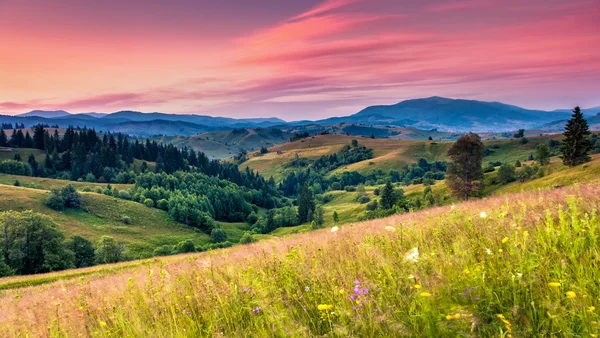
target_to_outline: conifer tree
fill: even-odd
[[[565,137],[560,147],[563,163],[569,166],[575,166],[590,161],[591,159],[588,153],[591,147],[591,142],[589,137],[591,133],[589,130],[588,123],[584,118],[578,105],[573,111],[572,118],[567,123],[564,134]]]

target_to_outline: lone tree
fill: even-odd
[[[482,185],[483,172],[482,167],[482,160],[485,155],[484,147],[479,136],[473,132],[463,136],[456,141],[448,151],[448,155],[452,162],[447,171],[446,178],[447,185],[455,196],[467,200],[481,189]]]
[[[298,220],[300,224],[312,220],[313,212],[315,209],[315,203],[311,192],[309,188],[305,185],[302,191],[298,201]]]
[[[587,162],[591,160],[588,153],[592,145],[589,137],[591,133],[588,126],[587,122],[583,117],[580,109],[577,105],[573,111],[572,118],[567,123],[564,134],[565,138],[562,142],[560,149],[562,154],[563,164],[570,166],[575,166]]]
[[[381,194],[380,205],[382,208],[387,210],[392,208],[396,202],[397,200],[397,196],[391,183],[391,182],[388,181],[381,191]]]
[[[540,165],[545,165],[549,163],[550,161],[550,150],[548,146],[544,143],[540,143],[536,148],[536,152],[535,159]]]

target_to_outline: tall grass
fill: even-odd
[[[514,194],[461,204],[453,208],[448,206],[343,227],[334,233],[329,229],[208,253],[193,255],[169,264],[158,263],[116,273],[101,279],[81,279],[4,292],[0,300],[0,332],[1,336],[192,337],[355,336],[359,337],[410,336],[414,337],[465,336],[594,336],[598,334],[600,279],[598,243],[600,239],[600,220],[597,214],[600,186],[581,186],[544,192]]]

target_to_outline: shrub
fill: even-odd
[[[81,207],[83,201],[82,197],[76,189],[74,185],[69,184],[62,189],[61,194],[64,204],[66,208],[77,209]]]
[[[154,201],[152,199],[146,198],[143,203],[145,205],[150,208],[154,207]]]
[[[91,187],[87,186],[86,186],[82,188],[82,191],[85,192],[92,192],[92,191]]]
[[[98,186],[98,187],[95,188],[95,192],[99,194],[102,194],[103,193],[103,189],[102,188]]]
[[[85,177],[85,181],[88,182],[94,182],[96,181],[96,177],[92,173],[88,173]]]
[[[119,191],[119,198],[127,200],[130,200],[131,198],[131,196],[129,192],[127,191]]]
[[[60,195],[60,191],[59,191],[55,189],[51,192],[51,194],[45,201],[46,206],[58,211],[63,210],[65,207],[64,201]]]
[[[168,200],[164,199],[161,199],[157,201],[157,208],[163,210],[167,211],[168,209]]]
[[[196,252],[196,250],[195,246],[192,241],[188,239],[189,240],[182,241],[175,245],[173,249],[173,253],[187,253]]]
[[[369,196],[363,195],[358,198],[358,201],[360,204],[364,204],[369,202],[370,200]]]
[[[14,186],[18,186],[17,187],[22,185],[20,183],[17,179],[16,181],[15,179]]]
[[[211,239],[212,239],[214,243],[218,243],[225,242],[227,238],[227,236],[224,230],[220,228],[213,228],[211,232]]]
[[[0,162],[0,173],[25,176],[32,176],[32,170],[31,166],[27,163],[22,162],[13,160],[5,160]]]
[[[376,201],[372,201],[374,202],[371,202],[366,205],[366,209],[370,211],[376,210],[378,207],[378,202]]]
[[[331,184],[331,190],[342,190],[341,184],[339,182],[335,182]]]
[[[163,246],[158,247],[153,251],[153,255],[156,256],[166,256],[171,255],[173,250],[171,246],[167,245],[163,245]]]
[[[121,221],[122,223],[127,225],[131,224],[131,220],[129,216],[123,215],[121,217]]]
[[[246,231],[242,236],[239,241],[240,244],[249,244],[255,242],[256,240],[249,231]]]
[[[258,215],[253,211],[247,216],[246,221],[249,225],[251,225],[255,224],[258,220]]]
[[[344,189],[345,191],[350,192],[354,192],[356,191],[356,187],[354,186],[345,186]]]

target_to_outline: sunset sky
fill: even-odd
[[[352,114],[369,105],[395,103],[405,99],[434,96],[497,101],[538,109],[600,106],[600,0],[434,0],[219,0],[101,0],[0,0],[0,113],[15,114],[35,109],[62,109],[72,112],[112,112],[125,109],[151,112],[207,114],[234,117],[262,117],[275,116],[288,120],[311,119]]]

